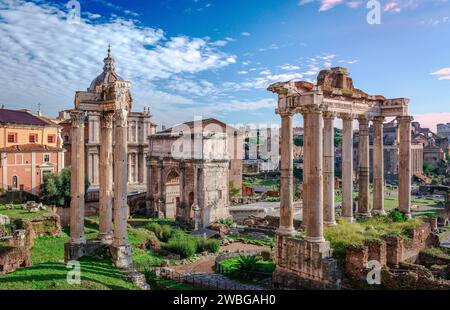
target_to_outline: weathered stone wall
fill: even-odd
[[[19,268],[31,266],[32,263],[29,251],[26,247],[16,247],[10,246],[12,247],[6,246],[8,247],[0,247],[0,274],[4,274],[12,272]]]
[[[273,282],[275,287],[292,289],[299,288],[324,289],[333,289],[338,287],[338,281],[340,277],[336,260],[332,258],[332,253],[328,242],[318,243],[314,243],[304,240],[292,237],[276,235],[276,245],[274,256],[277,268],[273,276]]]
[[[383,266],[398,266],[403,263],[409,261],[414,261],[419,257],[419,253],[428,246],[436,245],[434,237],[431,231],[431,225],[424,223],[411,232],[411,239],[405,239],[399,236],[387,236],[384,240],[378,241],[372,241],[360,246],[351,246],[346,248],[345,263],[345,272],[347,276],[356,279],[361,279],[365,278],[369,270],[367,267],[368,262],[374,260],[378,261]]]
[[[18,229],[25,230],[26,241],[25,241],[27,248],[32,248],[34,245],[34,239],[38,237],[46,235],[55,236],[60,236],[61,232],[60,217],[56,214],[46,214],[40,217],[32,219],[19,219],[14,222],[17,228]]]

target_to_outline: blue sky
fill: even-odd
[[[348,67],[356,87],[372,94],[381,94],[387,97],[411,97],[410,113],[427,126],[432,126],[437,122],[450,122],[450,6],[449,0],[381,0],[381,25],[369,25],[365,19],[368,12],[366,0],[168,0],[164,1],[132,0],[81,0],[81,24],[67,24],[67,1],[38,1],[0,0],[0,103],[10,108],[29,108],[35,110],[39,101],[46,115],[56,115],[59,110],[72,108],[75,90],[85,90],[101,70],[108,43],[111,43],[119,74],[133,83],[134,111],[142,111],[144,106],[150,106],[156,123],[168,125],[192,120],[194,116],[215,117],[232,124],[278,122],[278,117],[274,114],[275,96],[265,90],[273,82],[293,79],[314,81],[319,70],[335,66]]]

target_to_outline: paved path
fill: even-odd
[[[260,290],[265,289],[261,286],[252,285],[248,284],[244,284],[238,281],[229,278],[223,275],[215,273],[214,270],[216,255],[208,255],[200,258],[196,261],[190,264],[174,266],[170,266],[170,268],[185,275],[185,281],[190,284],[196,286],[210,289],[229,290]],[[242,250],[246,252],[253,252],[270,251],[270,247],[247,244],[239,242],[234,242],[229,245],[221,247],[221,251],[226,251],[235,252],[239,250]]]

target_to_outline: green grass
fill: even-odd
[[[4,205],[0,205],[0,214],[8,216],[11,220],[22,219],[31,219],[39,217],[49,212],[44,210],[39,210],[38,212],[34,213],[21,209],[21,205],[14,205],[14,208],[10,210],[6,209]]]
[[[380,240],[387,236],[400,236],[404,238],[409,238],[409,232],[423,222],[419,219],[413,219],[403,222],[394,222],[386,216],[379,216],[354,223],[345,223],[340,221],[339,225],[330,227],[325,227],[325,238],[330,242],[335,254],[338,259],[343,259],[345,255],[345,250],[347,246],[361,246],[366,242]]]
[[[237,241],[254,245],[265,246],[269,247],[273,247],[275,243],[274,241],[270,241],[257,239],[243,236],[235,237],[237,236],[228,236],[228,238],[233,240]]]
[[[36,239],[34,248],[32,250],[32,256],[33,266],[25,268],[19,269],[15,272],[0,276],[0,290],[7,290],[97,290],[134,290],[139,289],[133,284],[116,268],[112,264],[108,259],[88,258],[83,258],[79,260],[81,265],[81,285],[71,285],[66,281],[68,269],[64,261],[64,244],[70,240],[66,229],[64,229],[61,237],[44,236]],[[98,234],[95,229],[86,228],[86,238],[93,238]]]

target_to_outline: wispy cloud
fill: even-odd
[[[113,55],[116,59],[116,66],[119,74],[133,83],[134,109],[151,104],[155,115],[164,119],[164,113],[160,113],[166,105],[187,104],[195,104],[199,114],[203,106],[194,97],[217,94],[217,90],[211,82],[200,79],[185,78],[185,75],[194,75],[206,71],[217,70],[236,63],[237,57],[219,50],[230,40],[217,41],[213,42],[209,39],[184,36],[168,37],[162,29],[137,26],[134,21],[120,18],[98,22],[99,16],[86,15],[80,24],[69,24],[66,20],[66,14],[62,9],[52,5],[35,3],[18,0],[0,0],[0,78],[3,82],[0,86],[0,103],[13,108],[21,108],[32,105],[38,100],[43,103],[45,112],[54,113],[61,109],[72,108],[74,91],[86,89],[90,83],[101,71],[108,44],[112,45]]]
[[[430,74],[435,75],[439,75],[438,80],[450,80],[450,68],[443,68],[439,70],[432,73]]]

